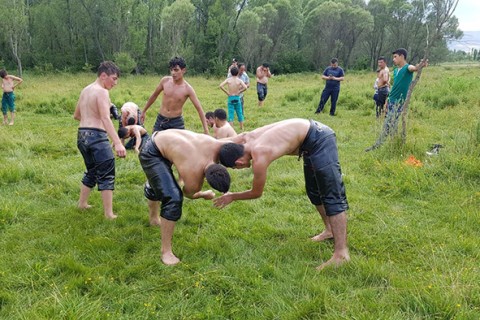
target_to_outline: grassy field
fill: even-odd
[[[314,118],[332,127],[337,133],[339,153],[349,200],[348,233],[352,262],[340,268],[317,272],[314,268],[331,257],[334,243],[313,243],[307,239],[322,230],[322,222],[305,195],[302,166],[296,157],[283,157],[271,166],[264,196],[259,199],[234,203],[222,210],[215,209],[210,201],[185,199],[183,218],[176,224],[174,250],[183,263],[172,268],[160,263],[159,229],[148,226],[147,204],[143,194],[144,174],[134,153],[118,161],[114,208],[119,217],[115,222],[104,220],[99,191],[92,192],[91,201],[95,208],[80,212],[76,207],[84,164],[76,146],[77,123],[72,116],[80,90],[95,79],[95,74],[24,75],[25,81],[17,91],[17,117],[15,126],[0,126],[0,319],[480,319],[480,313],[480,120],[480,83],[477,69],[437,66],[426,69],[414,94],[409,116],[407,144],[391,139],[380,149],[365,154],[364,149],[373,144],[381,128],[381,121],[375,119],[373,100],[373,73],[347,73],[340,95],[337,117],[313,114],[324,84],[318,74],[279,76],[272,78],[265,108],[257,109],[254,84],[246,94],[246,130],[291,117]],[[159,76],[121,77],[118,86],[111,91],[112,101],[118,106],[132,100],[143,107],[159,80]],[[226,96],[217,88],[221,80],[187,76],[207,112],[226,105]],[[249,169],[232,171],[232,192],[250,188],[252,175]],[[187,128],[200,133],[201,127],[194,108],[188,103],[184,108]],[[146,128],[151,131],[159,103],[147,113]],[[444,145],[438,156],[427,156],[425,152],[436,142]],[[423,166],[410,166],[404,162],[413,155]]]

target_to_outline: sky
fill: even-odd
[[[454,13],[454,15],[459,19],[459,28],[463,31],[480,31],[480,0],[460,0]]]

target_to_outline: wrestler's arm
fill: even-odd
[[[215,193],[211,190],[202,191],[201,188],[203,184],[203,175],[200,179],[199,183],[192,184],[188,183],[185,183],[185,184],[182,189],[183,189],[184,196],[190,199],[197,199],[202,198],[206,200],[210,200],[214,198],[215,197]]]
[[[107,90],[103,90],[98,93],[97,99],[97,104],[99,117],[103,124],[105,129],[112,140],[114,145],[115,151],[119,157],[126,157],[126,151],[116,131],[110,118],[110,101]]]
[[[238,200],[243,200],[254,199],[258,198],[262,196],[266,180],[267,175],[268,163],[263,161],[255,161],[253,167],[253,173],[254,175],[252,183],[252,189],[241,192],[227,193],[222,196],[217,198],[213,200],[216,207],[222,208],[226,206],[232,202]]]
[[[78,102],[74,112],[73,118],[76,120],[80,121],[81,120],[81,116],[79,104]]]
[[[220,90],[221,89],[228,97],[229,95],[228,91],[224,88],[228,81],[228,78],[222,82],[219,86]]]
[[[150,107],[156,100],[161,92],[162,92],[164,88],[164,84],[167,79],[165,76],[164,78],[162,78],[158,86],[157,86],[155,90],[149,98],[144,108],[141,113],[140,118],[140,119],[144,124],[145,116],[147,111]]]
[[[194,90],[191,86],[189,86],[188,91],[188,95],[190,99],[197,111],[203,127],[204,133],[208,135],[209,133],[208,127],[204,112],[199,100]]]
[[[136,140],[135,151],[138,155],[139,152],[139,149],[142,142],[141,134],[139,129],[135,126],[133,126],[133,131],[135,135]]]
[[[80,102],[82,98],[82,96],[83,90],[82,93],[81,92],[80,97],[77,103],[74,113],[73,118],[76,120],[80,121],[81,119]]]
[[[15,81],[17,82],[15,83],[14,84],[12,88],[14,88],[19,85],[23,82],[23,79],[15,76],[10,75],[10,78],[14,80]]]

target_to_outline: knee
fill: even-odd
[[[170,221],[175,221],[179,220],[182,214],[182,211],[183,197],[173,197],[169,199],[163,199],[161,209],[161,217],[162,217]]]

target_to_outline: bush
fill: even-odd
[[[448,96],[441,100],[438,105],[439,108],[453,107],[458,105],[459,104],[459,100],[457,97],[453,96]]]
[[[307,71],[314,71],[314,67],[312,63],[308,61],[301,51],[297,51],[293,52],[284,52],[286,53],[281,54],[272,71],[276,74],[299,73]]]
[[[115,64],[119,67],[122,74],[122,75],[126,75],[131,73],[135,68],[136,67],[136,63],[129,53],[125,52],[119,52],[114,55],[114,60]]]

